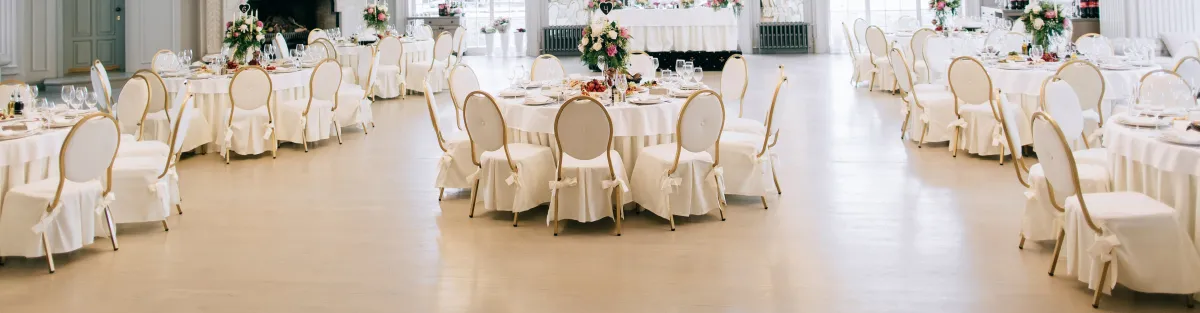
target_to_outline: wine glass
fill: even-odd
[[[629,87],[628,81],[625,75],[616,75],[614,83],[615,87],[619,93],[619,98],[623,99],[625,94]],[[613,104],[617,103],[615,98]]]
[[[652,57],[651,59],[654,71],[657,72],[659,71],[659,67],[660,63],[659,64],[659,59],[657,58]]]
[[[697,83],[701,83],[702,85],[702,80],[704,76],[703,70],[702,67],[695,67],[693,76],[694,76]]]
[[[1043,59],[1042,58],[1044,53],[1043,49],[1039,46],[1035,46],[1031,48],[1030,53],[1031,58],[1035,60],[1035,61]]]
[[[30,99],[25,99],[25,101],[31,103],[37,99],[39,91],[37,86],[35,85],[29,85],[28,88],[27,95],[28,95]]]
[[[77,102],[81,103],[81,104],[86,102],[88,94],[92,93],[91,92],[88,88],[89,87],[78,87],[77,86],[75,95]]]
[[[61,89],[60,96],[63,102],[69,106],[73,106],[74,100],[73,96],[74,98],[75,86],[62,86]]]
[[[517,85],[516,78],[517,80],[518,71],[516,67],[513,67],[507,75],[508,80],[509,78],[510,84],[510,88],[514,88],[515,89]]]
[[[680,74],[683,78],[683,83],[690,83],[692,79],[694,72],[694,63],[690,61],[685,62],[682,70]]]
[[[676,73],[682,73],[683,69],[684,66],[686,61],[682,59],[677,59],[676,62],[675,67],[674,69]]]
[[[665,82],[669,81],[673,74],[673,71],[669,69],[663,69],[661,75],[661,79],[662,77],[663,82]]]
[[[99,101],[100,97],[97,91],[87,92],[82,93],[83,97],[83,100],[86,104],[86,109],[91,110],[99,109],[95,106]]]

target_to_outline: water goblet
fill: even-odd
[[[84,100],[86,103],[88,110],[93,110],[98,109],[97,104],[100,98],[99,93],[94,91],[89,93],[84,94]]]
[[[74,86],[62,86],[61,88],[60,97],[65,104],[71,106],[74,101],[73,96],[74,96],[75,88]]]
[[[676,73],[681,73],[682,71],[686,61],[682,59],[677,59],[675,63],[675,67],[674,69]]]
[[[671,77],[673,76],[673,71],[669,69],[663,69],[661,75],[663,82],[667,82],[671,81]]]
[[[700,67],[695,67],[693,75],[697,83],[701,83],[702,85],[702,82],[704,75],[703,69]]]
[[[614,83],[615,87],[619,93],[617,99],[614,99],[613,104],[617,104],[619,99],[623,100],[626,93],[629,87],[628,79],[624,75],[618,75],[614,78],[615,82]]]

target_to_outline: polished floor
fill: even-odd
[[[368,135],[348,131],[343,145],[329,139],[306,153],[297,145],[285,145],[278,157],[237,158],[227,166],[214,154],[187,157],[180,165],[186,214],[170,218],[171,232],[163,232],[158,223],[121,225],[120,252],[101,241],[82,250],[56,257],[58,273],[47,275],[43,259],[10,258],[0,270],[0,312],[840,312],[1090,312],[1091,291],[1062,270],[1057,277],[1046,276],[1052,243],[1027,244],[1024,250],[1017,249],[1023,194],[1010,166],[999,166],[994,158],[951,157],[944,144],[920,148],[899,139],[900,101],[893,95],[850,87],[847,56],[818,56],[752,56],[747,115],[762,120],[779,63],[784,65],[793,82],[793,101],[777,118],[785,124],[780,142],[782,197],[769,196],[770,210],[763,210],[758,198],[732,198],[725,223],[714,215],[678,219],[678,231],[670,232],[666,221],[649,214],[628,215],[621,238],[610,234],[612,222],[567,223],[563,234],[554,238],[545,222],[545,207],[521,216],[521,227],[512,228],[510,213],[490,213],[468,219],[468,192],[456,190],[440,203],[433,184],[439,153],[421,95],[374,104],[377,126]],[[1184,297],[1142,294],[1120,289],[1102,301],[1100,312],[1185,312]],[[466,61],[479,71],[486,88],[503,87],[509,69],[529,58],[472,58]],[[568,71],[582,71],[576,59],[566,58]],[[720,82],[714,72],[704,79],[714,86]],[[447,93],[437,97],[449,106]]]

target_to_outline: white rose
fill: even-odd
[[[1042,29],[1044,25],[1044,21],[1040,18],[1038,18],[1033,21],[1033,26],[1035,30],[1040,30]]]
[[[586,45],[581,43],[578,47],[578,49],[581,53],[586,51],[585,50]]]
[[[608,24],[603,22],[601,23],[596,23],[591,25],[592,30],[592,34],[598,36],[604,32],[604,28]]]
[[[589,42],[588,37],[584,36],[581,40],[581,45],[587,45]]]
[[[615,31],[610,30],[607,34],[608,34],[608,37],[612,39],[616,39],[618,35],[619,34]]]
[[[592,45],[592,50],[596,51],[600,51],[602,47],[601,43],[599,42],[597,42]]]
[[[256,39],[261,41],[265,39],[265,36],[262,34],[260,34],[256,36]]]
[[[248,30],[248,26],[244,24],[239,26],[239,30],[242,32],[244,32]]]
[[[1033,5],[1032,6],[1032,13],[1040,13],[1042,10],[1040,5],[1035,5],[1037,4]]]
[[[1033,6],[1027,6],[1024,10],[1025,13],[1029,13],[1033,11],[1032,10]]]

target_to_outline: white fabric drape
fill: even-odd
[[[610,13],[610,18],[618,22],[621,26],[630,28],[631,36],[629,49],[653,52],[662,51],[726,51],[737,50],[738,22],[731,9],[714,10],[707,7],[696,7],[688,9],[659,10],[655,9],[617,10]]]

